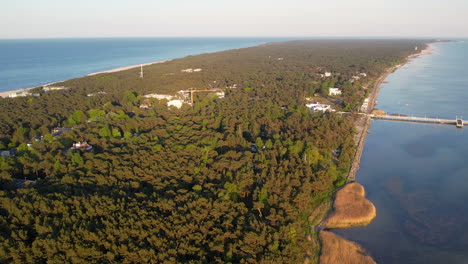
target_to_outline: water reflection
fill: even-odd
[[[468,224],[468,207],[464,201],[468,201],[468,164],[465,157],[468,150],[468,135],[458,132],[455,126],[400,123],[395,122],[373,121],[367,140],[357,180],[365,187],[369,199],[377,207],[377,218],[367,227],[338,230],[337,233],[364,246],[378,263],[468,263],[468,233],[465,228]]]

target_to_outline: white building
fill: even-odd
[[[32,95],[32,94],[26,91],[22,91],[18,92],[10,93],[8,97],[13,98],[19,97],[23,97]]]
[[[342,93],[342,91],[338,88],[329,88],[329,95],[341,95]]]
[[[325,72],[324,75],[324,77],[331,77],[331,72]]]
[[[183,72],[190,73],[195,72],[199,72],[203,70],[200,68],[193,69],[191,68],[187,68],[189,69],[184,69],[180,71]]]
[[[315,103],[306,104],[307,107],[311,110],[315,112],[318,111],[324,112],[329,111],[334,111],[336,110],[332,109],[330,105],[325,104],[321,104],[317,102]]]
[[[167,105],[168,107],[173,106],[180,109],[182,107],[183,103],[183,101],[181,100],[172,100],[168,102]]]
[[[366,77],[367,77],[367,74],[365,73],[360,73],[361,76]]]
[[[159,100],[163,100],[164,99],[169,100],[169,101],[173,99],[174,96],[170,95],[158,94],[150,94],[143,96],[146,98],[154,98]]]
[[[225,92],[223,91],[219,91],[221,92],[217,92],[215,93],[218,98],[224,98],[225,96]]]
[[[366,112],[368,108],[369,102],[369,98],[366,98],[363,103],[361,107],[361,112]]]

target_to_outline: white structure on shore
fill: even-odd
[[[369,98],[366,98],[363,103],[360,110],[362,111],[360,112],[366,112],[368,108],[369,100]]]
[[[342,91],[338,88],[334,88],[330,87],[329,90],[329,95],[341,95],[342,93]]]
[[[311,110],[315,112],[319,111],[323,112],[330,111],[336,111],[330,107],[332,106],[330,105],[325,104],[321,104],[317,102],[315,103],[306,104],[307,107]]]
[[[324,75],[324,77],[331,77],[331,72],[325,72]]]
[[[26,90],[22,91],[20,91],[11,93],[7,96],[10,98],[22,97],[29,96],[39,97],[41,95],[38,93],[31,93]]]

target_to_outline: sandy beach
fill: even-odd
[[[91,73],[86,75],[87,76],[91,76],[103,73],[112,73],[126,70],[139,67],[142,65],[142,66],[146,66],[155,64],[164,63],[172,60],[163,60],[165,61],[160,61],[147,63],[122,67],[117,68],[109,70]],[[20,89],[1,92],[0,93],[0,97],[4,98],[8,97],[11,93],[26,91],[42,86],[49,86],[54,84],[57,83],[65,81],[64,79],[63,81],[59,81],[41,85],[39,85],[35,87]]]
[[[91,73],[85,76],[91,76],[103,73],[110,73],[122,71],[130,69],[135,68],[142,66],[146,66],[154,64],[164,63],[172,60],[167,60],[163,61],[153,62],[141,64],[128,66],[116,68],[114,69],[103,71],[92,73]]]
[[[419,53],[418,53],[408,56],[408,60],[409,59],[417,57],[424,55],[432,54],[434,50],[434,46],[433,48],[432,43],[429,43],[426,48]]]

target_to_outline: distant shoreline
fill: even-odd
[[[163,63],[168,62],[173,60],[171,59],[169,60],[159,61],[146,63],[135,65],[125,66],[103,71],[96,72],[85,75],[86,76],[91,76],[104,73],[112,73],[131,69],[143,66],[147,66],[150,65]],[[67,80],[61,80],[63,81],[58,81],[29,88],[18,89],[14,90],[0,92],[0,97],[7,98],[10,94],[20,92],[26,91],[40,87],[48,86],[65,81]]]
[[[112,73],[131,69],[136,68],[142,66],[140,65],[145,66],[162,63],[168,62],[173,60],[174,59],[170,59],[168,60],[158,61],[140,64],[120,67],[108,70],[90,73],[86,75],[85,75],[81,77],[87,76],[91,76],[104,73]],[[18,89],[0,92],[0,97],[5,98],[6,98],[12,93],[27,91],[38,87],[45,86],[49,86],[60,82],[67,81],[65,80],[60,80],[62,81],[58,81],[46,84],[42,84],[34,87]],[[408,58],[416,57],[422,55],[429,54],[432,52],[432,48],[428,51],[424,50],[417,54],[411,55]],[[275,42],[266,42],[268,43],[264,43],[255,46],[262,46],[268,45]],[[430,53],[425,53],[425,52],[429,52]],[[78,78],[80,77],[75,77]]]
[[[163,63],[168,62],[173,60],[171,58],[170,60],[166,60],[153,62],[141,64],[126,66],[113,69],[109,70],[101,71],[88,74],[85,76],[91,76],[104,73],[110,73],[122,71],[135,68],[142,66],[146,66],[150,65]]]

